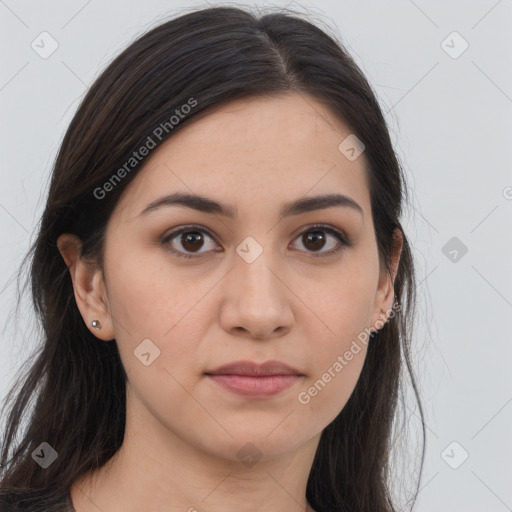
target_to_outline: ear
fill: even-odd
[[[371,324],[370,331],[374,332],[380,330],[386,322],[391,314],[394,298],[394,282],[397,274],[403,243],[402,231],[397,227],[393,233],[391,271],[389,275],[386,270],[382,268],[377,290]]]
[[[65,233],[59,236],[57,240],[57,246],[69,270],[73,284],[75,300],[86,325],[93,334],[100,339],[107,341],[115,338],[112,319],[109,310],[107,293],[102,271],[98,266],[81,258],[82,242],[75,234]],[[99,320],[101,324],[100,330],[91,326],[92,320]]]

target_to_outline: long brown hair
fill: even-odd
[[[375,95],[364,75],[338,40],[292,11],[281,9],[261,16],[237,7],[214,7],[193,11],[156,26],[134,41],[106,67],[87,92],[68,128],[55,161],[46,205],[41,219],[37,237],[21,267],[31,260],[29,278],[34,309],[44,331],[37,358],[8,394],[6,404],[12,401],[2,442],[0,492],[19,493],[32,511],[51,511],[80,476],[104,464],[122,445],[125,425],[125,372],[115,343],[99,343],[85,325],[75,301],[70,275],[55,242],[64,231],[77,234],[83,242],[82,256],[103,266],[104,230],[121,193],[141,169],[147,157],[127,165],[134,152],[151,138],[158,145],[177,131],[224,104],[238,98],[295,93],[314,96],[340,118],[364,144],[373,219],[380,261],[390,273],[394,229],[402,231],[403,247],[393,290],[400,309],[370,340],[362,372],[349,401],[337,417],[324,429],[308,480],[306,498],[317,512],[335,508],[353,512],[390,512],[396,509],[389,482],[393,420],[398,409],[403,369],[408,371],[420,410],[423,436],[420,478],[424,460],[425,428],[420,397],[414,378],[410,356],[411,328],[416,303],[414,266],[410,246],[400,222],[407,191],[403,172],[394,151],[386,124]],[[57,459],[43,471],[30,454],[45,440],[59,453]],[[25,414],[28,423],[19,442],[15,440]],[[112,183],[105,198],[100,197],[106,182]],[[195,100],[193,108],[178,110]],[[114,172],[123,179],[111,181]],[[170,120],[176,114],[180,122]]]

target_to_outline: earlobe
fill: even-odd
[[[391,270],[392,284],[394,287],[394,284],[398,270],[401,255],[403,246],[403,237],[402,232],[399,228],[395,228],[393,236],[392,251],[392,257]]]
[[[107,295],[102,271],[100,267],[82,259],[81,254],[82,242],[75,234],[66,233],[58,236],[57,246],[69,270],[73,286],[75,299],[81,315],[89,330],[98,338],[107,341],[115,338],[111,316],[109,311]],[[99,324],[92,325],[93,320]]]
[[[370,331],[374,332],[380,330],[387,321],[392,311],[394,296],[394,284],[398,271],[401,253],[403,245],[403,239],[401,230],[396,228],[393,235],[391,264],[390,273],[383,272],[380,278],[375,304],[374,313],[371,326]]]

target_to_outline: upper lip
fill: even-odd
[[[277,375],[303,375],[300,371],[280,361],[267,361],[263,363],[258,363],[251,361],[236,361],[206,372],[207,375],[243,375],[254,376]]]

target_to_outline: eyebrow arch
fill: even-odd
[[[237,213],[237,208],[232,205],[224,205],[212,199],[196,194],[176,192],[172,194],[163,196],[153,201],[144,208],[138,215],[142,216],[166,206],[180,205],[203,212],[211,214],[218,214],[232,219],[236,217]],[[364,219],[364,213],[362,207],[355,201],[349,197],[341,194],[329,194],[312,197],[306,197],[285,204],[282,208],[279,215],[279,219],[289,216],[296,215],[308,212],[331,207],[347,207],[359,212]]]

